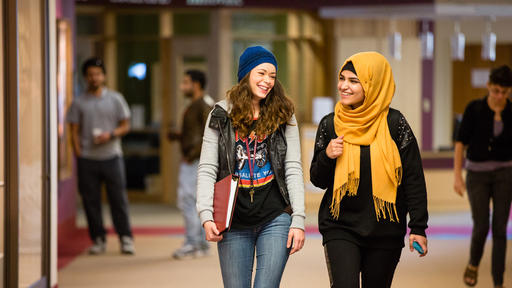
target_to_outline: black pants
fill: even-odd
[[[503,284],[503,275],[505,268],[505,261],[507,238],[506,231],[509,215],[512,196],[512,168],[504,168],[495,171],[485,172],[476,172],[468,171],[466,179],[466,184],[472,213],[473,223],[473,227],[470,252],[470,259],[469,263],[474,266],[478,266],[482,257],[485,243],[489,228],[490,204],[492,198],[492,236],[493,240],[492,257],[492,267],[491,269],[495,286]]]
[[[118,157],[108,160],[94,160],[78,158],[78,183],[79,189],[87,219],[90,237],[93,241],[99,237],[105,240],[106,231],[103,224],[101,204],[101,189],[103,182],[105,185],[113,223],[119,236],[127,236],[132,237],[128,213],[128,201],[125,189],[125,172],[123,159]]]
[[[390,249],[381,249],[362,247],[345,240],[330,240],[324,246],[324,250],[330,279],[331,287],[336,288],[360,288],[360,275],[362,282],[362,288],[368,288],[391,287],[394,272],[400,258],[402,248]]]

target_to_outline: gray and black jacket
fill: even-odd
[[[197,206],[202,223],[213,220],[213,189],[214,183],[232,173],[235,166],[235,133],[228,115],[229,108],[227,102],[224,100],[217,103],[210,113],[205,129],[203,140],[203,144],[198,171]],[[304,189],[302,167],[300,153],[300,138],[296,119],[293,115],[289,123],[280,126],[269,138],[271,163],[280,192],[284,200],[292,209],[292,223],[290,227],[304,229],[305,214],[304,209]]]

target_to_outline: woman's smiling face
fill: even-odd
[[[345,106],[350,107],[354,109],[362,105],[364,101],[365,97],[364,91],[360,81],[356,74],[351,71],[347,70],[343,70],[340,75],[337,88],[340,98],[341,103]]]
[[[254,100],[260,100],[265,99],[268,94],[274,86],[276,77],[276,69],[274,65],[269,63],[262,63],[255,67],[251,70],[249,80],[249,84]]]
[[[343,105],[354,109],[362,105],[364,101],[364,91],[360,81],[356,74],[349,70],[343,70],[340,75],[340,79],[338,79],[338,92],[340,96],[340,100]]]

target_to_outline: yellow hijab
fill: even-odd
[[[339,101],[336,105],[334,123],[336,135],[344,135],[344,143],[342,156],[338,157],[336,163],[332,202],[330,207],[332,216],[337,219],[340,212],[340,202],[345,195],[353,196],[357,194],[360,177],[360,145],[370,145],[370,150],[372,185],[374,205],[377,219],[384,218],[388,215],[391,221],[399,221],[395,206],[396,202],[397,187],[401,184],[402,166],[398,149],[390,134],[387,121],[389,106],[395,91],[395,85],[390,65],[384,56],[376,52],[362,52],[351,56],[344,62],[342,69],[348,61],[352,62],[365,94],[365,98],[363,104],[355,109],[344,107]]]

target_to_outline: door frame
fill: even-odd
[[[172,81],[161,81],[165,84],[163,88],[162,115],[161,145],[162,149],[161,154],[161,158],[163,194],[163,201],[172,204],[176,204],[179,165],[181,157],[175,155],[181,155],[179,148],[179,144],[175,142],[169,142],[166,137],[168,125],[179,126],[183,111],[183,106],[185,102],[179,89],[184,66],[184,57],[190,56],[195,57],[204,57],[207,62],[207,69],[206,73],[207,79],[207,91],[216,92],[217,74],[217,69],[213,63],[212,58],[215,55],[210,46],[211,40],[209,35],[204,36],[184,37],[176,36],[171,38],[165,47],[163,53],[168,55],[168,58],[163,56],[162,61],[168,61],[162,64],[168,67],[169,76]]]
[[[19,57],[19,51],[18,0],[6,0],[2,11],[3,20],[1,28],[3,32],[2,44],[4,48],[3,52],[4,102],[4,153],[3,157],[5,174],[4,229],[4,242],[5,258],[3,270],[4,278],[0,279],[4,287],[19,287],[19,225],[20,214],[19,199],[20,153],[19,146],[20,142],[19,103],[19,70],[20,66]],[[50,287],[51,279],[51,235],[51,197],[50,188],[51,178],[57,175],[50,175],[50,170],[52,155],[50,148],[51,137],[50,133],[50,79],[54,79],[49,73],[51,61],[50,48],[55,43],[50,43],[50,14],[49,7],[53,7],[54,1],[39,0],[40,4],[41,22],[43,35],[41,44],[43,48],[41,52],[43,85],[43,99],[42,103],[43,117],[41,125],[43,137],[42,142],[42,168],[41,211],[41,264],[40,269],[41,277],[34,282],[30,287]]]
[[[4,233],[4,248],[5,254],[3,287],[17,287],[19,282],[19,262],[18,256],[19,244],[18,240],[19,230],[19,181],[19,152],[18,148],[19,130],[18,116],[19,116],[18,104],[19,100],[18,79],[18,69],[19,65],[17,52],[18,50],[18,13],[17,0],[8,0],[4,2],[2,30],[3,28],[4,66],[4,136],[4,153],[3,157],[4,161],[5,180]]]

